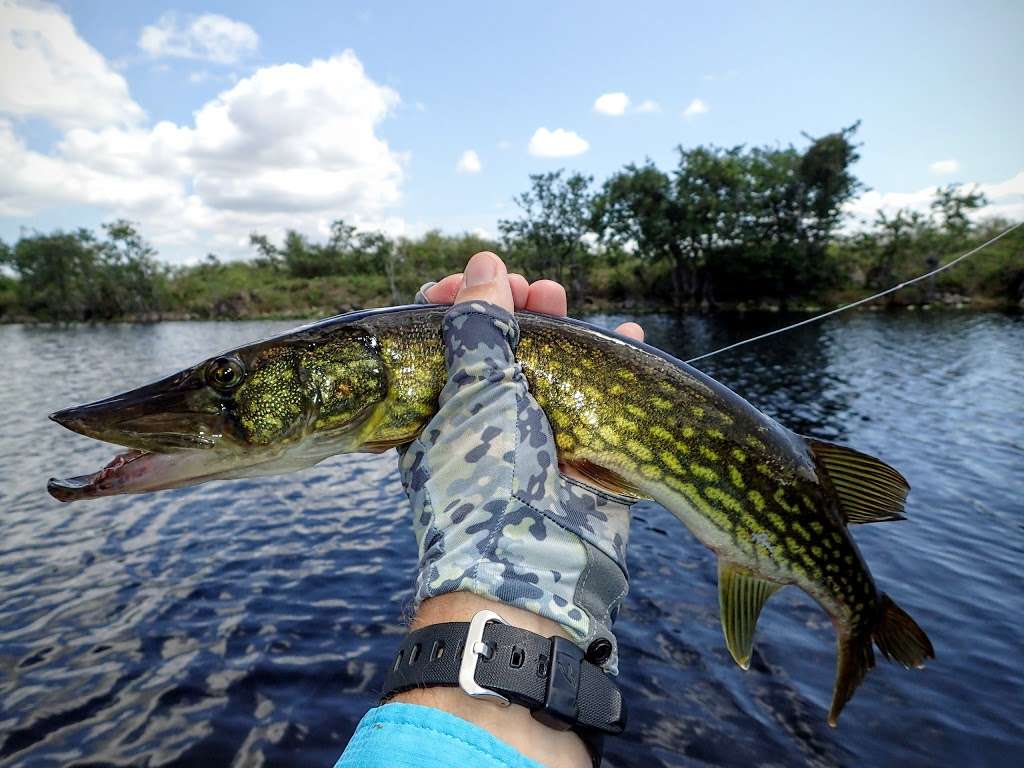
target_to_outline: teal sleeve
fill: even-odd
[[[527,758],[483,729],[451,714],[429,707],[393,702],[370,710],[362,719],[344,752],[336,763],[335,768],[455,768],[543,768],[539,763]]]

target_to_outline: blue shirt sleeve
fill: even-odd
[[[391,703],[370,710],[362,719],[335,768],[464,768],[543,768],[539,763],[527,758],[483,729],[451,714],[430,707],[400,703]]]

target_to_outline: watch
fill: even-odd
[[[382,700],[411,689],[435,686],[457,686],[470,696],[504,706],[514,703],[528,708],[536,720],[557,730],[573,729],[589,747],[595,766],[600,765],[603,736],[622,733],[626,722],[626,711],[621,691],[611,678],[598,664],[611,648],[608,642],[592,644],[590,658],[575,644],[560,636],[546,637],[509,624],[493,611],[481,610],[468,622],[437,623],[411,632],[400,645],[386,676]]]

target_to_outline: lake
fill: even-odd
[[[394,455],[338,457],[299,474],[63,505],[46,496],[46,478],[95,471],[116,451],[49,423],[47,413],[138,385],[221,350],[296,325],[288,322],[194,323],[68,327],[0,326],[0,414],[0,766],[332,765],[366,709],[373,705],[408,611],[417,552]],[[792,429],[875,454],[902,471],[912,485],[906,522],[860,526],[853,532],[877,581],[931,636],[938,658],[921,672],[879,661],[832,731],[824,722],[834,675],[834,632],[826,613],[795,587],[777,593],[762,613],[751,670],[744,672],[732,663],[719,630],[715,558],[663,509],[647,502],[636,509],[629,551],[631,591],[617,624],[630,726],[625,737],[609,741],[607,765],[999,765],[1018,762],[1024,742],[1024,575],[1024,318],[1016,314],[864,312],[843,316],[703,361],[698,366]],[[785,323],[783,316],[601,315],[588,318],[602,326],[640,318],[652,344],[685,358]]]

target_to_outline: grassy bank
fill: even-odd
[[[167,274],[160,288],[161,306],[96,320],[138,321],[177,320],[312,319],[369,307],[379,307],[410,301],[421,281],[418,276],[403,280],[396,287],[400,297],[395,301],[386,274],[333,275],[318,277],[295,277],[265,263],[243,262],[208,263]],[[1000,310],[1021,308],[1024,283],[1024,243],[1011,244],[982,253],[938,277],[933,283],[910,286],[877,302],[877,307],[946,310]],[[587,275],[583,299],[570,306],[570,312],[612,311],[647,312],[679,311],[666,288],[668,265],[651,265],[641,258],[625,256],[615,263],[596,264]],[[854,301],[874,292],[864,279],[865,269],[852,262],[847,284],[784,301],[772,296],[717,300],[713,305],[683,307],[686,311],[772,311],[781,310],[815,312]],[[19,311],[16,281],[0,278],[0,322],[47,322],[43,318]],[[926,271],[927,265],[907,256],[891,277],[894,284]]]

